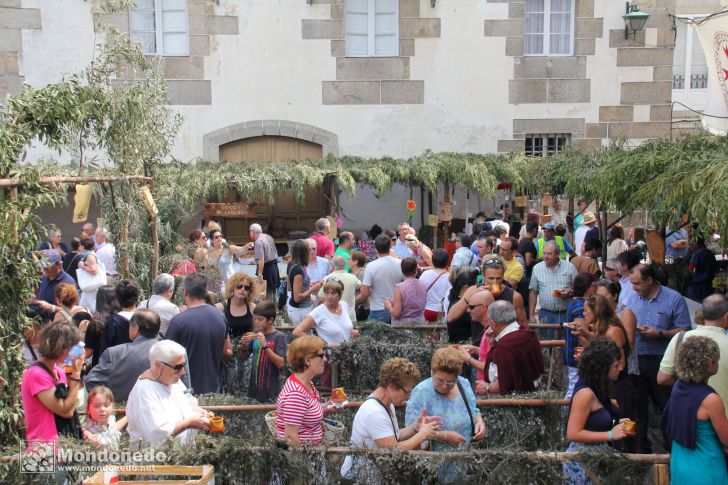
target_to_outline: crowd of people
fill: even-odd
[[[703,324],[693,330],[683,295],[667,286],[662,268],[650,262],[642,228],[631,228],[629,240],[620,224],[614,225],[603,242],[594,215],[582,201],[573,227],[569,227],[556,199],[552,218],[530,213],[524,225],[510,217],[509,205],[502,205],[490,221],[479,215],[466,231],[453,235],[454,252],[426,247],[408,223],[399,224],[396,232],[375,227],[360,237],[342,230],[335,245],[328,218],[317,220],[312,237],[291,242],[284,275],[274,239],[257,224],[250,225],[250,243],[230,245],[215,222],[189,235],[190,252],[169,271],[156,277],[147,300],[137,282],[118,278],[110,232],[87,223],[68,249],[55,228],[34,253],[43,268],[37,295],[28,307],[36,322],[26,333],[24,351],[28,364],[21,387],[28,440],[51,440],[64,433],[115,447],[125,426],[132,441],[154,446],[171,437],[187,443],[201,430],[210,430],[210,413],[199,407],[195,395],[242,389],[254,400],[277,403],[276,438],[296,444],[321,444],[324,415],[337,409],[331,402],[323,403],[317,387],[331,387],[330,349],[358,337],[357,321],[374,320],[393,325],[444,321],[450,345],[434,352],[430,376],[424,379],[411,361],[394,357],[381,366],[378,386],[357,412],[350,442],[359,447],[449,450],[483,438],[487,429],[475,398],[541,389],[545,362],[540,340],[563,337],[562,361],[568,380],[564,395],[571,400],[565,434],[570,450],[611,445],[625,451],[651,453],[654,448],[647,433],[651,409],[664,414],[665,447],[679,450],[673,465],[679,474],[703,459],[695,447],[712,449],[711,464],[720,463],[723,445],[728,445],[728,352],[728,302],[703,283],[714,274],[702,239],[690,247],[685,230],[668,231],[667,256],[688,258],[693,276],[686,293],[703,303]],[[340,473],[348,478],[378,482],[376,471],[363,457],[349,456]],[[576,461],[563,466],[570,483],[588,483],[586,472]],[[439,471],[442,481],[453,481],[465,473],[461,466],[445,462]],[[291,341],[273,325],[281,314],[293,328]],[[113,402],[126,400],[126,418],[114,420]],[[400,430],[393,407],[406,403],[405,427]],[[182,305],[173,302],[178,278],[182,281]],[[82,425],[76,410],[84,402],[88,411]],[[248,270],[240,265],[246,256],[253,262]],[[212,271],[217,277],[213,286],[205,275]],[[599,261],[605,244],[608,258]],[[551,327],[533,330],[537,322]]]

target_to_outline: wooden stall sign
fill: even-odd
[[[440,205],[439,222],[448,222],[452,221],[452,214],[453,202],[442,202]]]
[[[206,203],[204,213],[205,217],[255,217],[255,213],[251,209],[251,205],[256,204],[249,202],[238,202],[234,203]]]
[[[514,203],[515,207],[519,208],[523,207],[527,207],[528,203],[528,200],[526,196],[516,196],[514,200],[515,204]]]

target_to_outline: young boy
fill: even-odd
[[[275,320],[277,308],[273,302],[265,300],[255,306],[253,313],[253,320],[255,332],[249,332],[242,337],[242,358],[246,360],[251,353],[253,358],[248,392],[248,396],[262,402],[275,402],[280,390],[280,384],[279,371],[284,367],[287,348],[287,340],[285,334],[274,329],[273,324]]]

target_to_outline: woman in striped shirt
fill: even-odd
[[[288,348],[286,357],[293,371],[278,397],[277,402],[276,438],[297,445],[318,445],[322,443],[324,434],[322,423],[324,412],[320,399],[319,393],[313,384],[312,379],[324,372],[324,341],[318,337],[312,336],[304,336],[293,341]]]

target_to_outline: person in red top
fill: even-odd
[[[325,218],[321,218],[316,221],[316,233],[311,236],[317,243],[317,251],[316,256],[323,257],[330,261],[334,255],[335,249],[334,243],[328,236],[331,230],[330,221]]]
[[[324,342],[321,338],[313,336],[304,336],[293,341],[288,348],[286,356],[293,372],[287,380],[277,399],[276,438],[297,445],[318,445],[322,443],[324,434],[322,422],[325,408],[330,406],[321,404],[319,393],[312,381],[314,377],[324,373]]]

